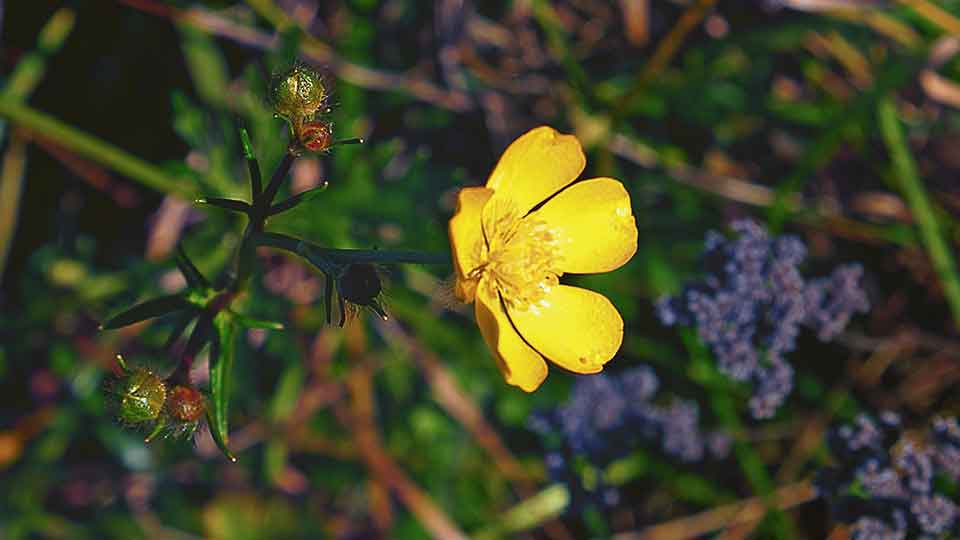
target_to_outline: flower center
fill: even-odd
[[[558,277],[561,273],[557,267],[560,260],[558,235],[544,221],[522,216],[514,208],[495,208],[489,214],[485,214],[483,227],[487,241],[486,249],[481,249],[481,264],[471,272],[471,277],[487,276],[487,285],[493,289],[489,293],[498,292],[510,308],[523,311],[541,303],[550,289],[558,284]]]

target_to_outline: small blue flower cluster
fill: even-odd
[[[852,524],[849,537],[853,540],[902,540],[908,538],[927,539],[960,537],[960,512],[956,503],[940,491],[944,484],[935,481],[939,476],[947,483],[960,483],[960,425],[955,418],[936,417],[926,438],[920,441],[905,434],[898,414],[884,413],[876,419],[861,414],[852,424],[833,429],[828,436],[829,447],[837,463],[820,471],[816,483],[819,494],[828,500],[835,519]]]
[[[773,416],[792,390],[794,371],[784,356],[795,349],[797,336],[802,325],[814,330],[821,341],[829,341],[844,329],[853,315],[870,309],[867,297],[860,285],[863,269],[857,264],[841,266],[826,278],[806,280],[798,269],[807,256],[805,246],[799,238],[790,235],[771,237],[765,229],[748,219],[730,225],[738,237],[729,239],[714,231],[709,232],[705,241],[704,265],[707,275],[703,280],[688,285],[679,295],[661,298],[657,306],[658,316],[664,325],[696,326],[700,337],[711,349],[722,372],[736,380],[752,384],[751,412],[754,418],[768,418]]]
[[[598,374],[578,378],[567,402],[558,408],[533,414],[529,427],[547,439],[559,439],[559,445],[547,453],[546,460],[548,473],[553,481],[567,484],[575,495],[589,492],[600,497],[598,502],[605,506],[614,506],[620,497],[616,489],[598,484],[585,491],[571,462],[575,456],[581,456],[592,465],[601,469],[616,459],[622,458],[641,445],[658,444],[663,453],[682,462],[698,462],[706,458],[723,459],[729,454],[733,441],[721,432],[703,432],[699,426],[699,411],[696,402],[675,398],[667,404],[657,404],[652,401],[659,387],[659,379],[650,366],[639,366],[616,375]]]

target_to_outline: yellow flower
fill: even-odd
[[[570,371],[587,374],[599,372],[621,346],[624,324],[618,311],[605,296],[585,289],[558,284],[563,273],[596,273],[614,270],[628,261],[636,251],[637,231],[628,194],[620,182],[610,178],[596,178],[573,183],[586,166],[583,150],[576,138],[543,125],[526,133],[508,147],[484,187],[466,188],[459,191],[457,209],[448,226],[456,275],[456,296],[467,303],[476,301],[475,316],[482,335],[493,352],[508,383],[532,393],[548,374],[544,358]]]

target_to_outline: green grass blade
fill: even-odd
[[[536,527],[561,515],[570,503],[570,494],[565,485],[555,484],[548,487],[529,498],[524,500],[505,512],[489,526],[471,536],[477,540],[490,540],[507,537],[513,534]]]
[[[917,172],[915,161],[905,139],[893,98],[889,96],[880,102],[878,112],[882,137],[890,153],[894,174],[902,192],[910,208],[919,230],[922,242],[928,253],[934,268],[941,281],[946,299],[956,324],[960,328],[960,279],[958,279],[956,263],[937,217],[935,209]]]
[[[0,116],[29,130],[34,133],[84,157],[108,167],[129,178],[147,187],[160,192],[190,200],[194,189],[178,179],[172,178],[157,167],[132,155],[113,145],[61,122],[49,115],[22,104],[17,99],[4,96],[0,100]]]

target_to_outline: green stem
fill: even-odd
[[[251,201],[255,201],[262,193],[262,178],[259,163],[253,152],[252,147],[247,130],[241,127],[240,132],[240,136],[245,160],[247,161],[251,185]]]
[[[263,233],[273,200],[283,182],[287,177],[297,156],[295,148],[290,146],[275,170],[267,187],[263,192],[254,198],[247,214],[249,220],[237,250],[234,262],[235,279],[231,285],[231,290],[238,291],[245,289],[256,264],[255,249],[257,245],[257,238]],[[251,164],[251,192],[258,190],[259,175],[255,174]],[[244,141],[244,152],[247,156],[248,141]]]
[[[152,189],[192,201],[193,188],[173,178],[158,168],[100,139],[61,122],[53,117],[22,104],[15,98],[5,96],[0,98],[0,116],[42,137],[82,156],[113,169],[123,175]]]
[[[47,59],[60,49],[72,30],[76,19],[75,11],[65,7],[57,10],[44,25],[38,36],[36,48],[22,57],[8,77],[3,92],[4,96],[19,103],[25,100],[36,88],[46,72]],[[16,227],[20,201],[24,185],[24,174],[26,167],[26,142],[22,136],[14,135],[10,137],[8,147],[0,167],[0,279],[3,275]],[[0,138],[2,140],[6,125],[0,121]]]
[[[426,264],[450,264],[450,256],[445,253],[427,252],[408,250],[391,251],[385,250],[340,249],[321,247],[306,241],[278,233],[266,232],[257,236],[257,245],[267,246],[285,250],[302,256],[305,251],[336,264],[366,263],[389,264],[405,263]]]
[[[956,324],[960,328],[960,282],[958,278],[956,264],[949,245],[943,234],[943,228],[938,220],[935,209],[917,172],[915,162],[905,139],[896,109],[893,97],[888,95],[880,102],[878,111],[881,133],[891,155],[893,170],[919,229],[922,241],[928,252],[933,266],[941,281],[945,296]]]
[[[6,96],[21,100],[25,99],[32,93],[46,73],[47,60],[60,49],[74,27],[76,16],[75,10],[65,7],[57,10],[46,23],[38,35],[36,49],[24,55],[7,79],[3,92]]]
[[[264,206],[262,215],[266,216],[273,201],[283,181],[288,175],[292,165],[297,156],[295,150],[291,147],[287,151],[274,173],[269,183],[260,198],[253,202],[255,206]]]

